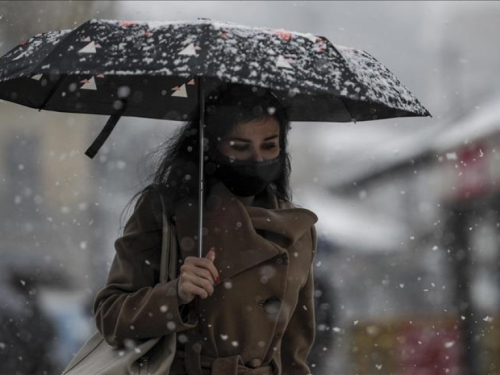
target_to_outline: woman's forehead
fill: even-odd
[[[264,139],[275,135],[279,135],[280,129],[279,122],[273,117],[265,117],[261,118],[255,119],[249,121],[238,123],[228,135],[228,137],[237,137],[246,138],[251,137],[262,138]]]

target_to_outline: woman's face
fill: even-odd
[[[226,156],[239,160],[246,160],[261,161],[273,159],[279,157],[280,147],[279,148],[280,127],[278,121],[273,117],[266,117],[238,124],[233,131],[224,137],[219,141],[217,146],[219,151]]]

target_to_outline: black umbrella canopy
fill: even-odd
[[[204,19],[193,21],[159,22],[100,20],[93,19],[74,29],[42,33],[15,47],[0,59],[0,98],[34,108],[64,112],[130,116],[171,120],[185,120],[198,103],[197,77],[204,77],[206,93],[223,82],[238,83],[271,89],[287,108],[291,121],[322,121],[346,122],[412,116],[426,116],[431,115],[390,71],[366,52],[332,44],[324,37],[311,34],[244,26]]]
[[[428,116],[428,112],[391,72],[366,52],[332,44],[326,38],[312,34],[250,27],[204,19],[194,21],[156,22],[101,20],[93,19],[72,30],[53,31],[36,35],[10,51],[0,59],[0,98],[34,108],[63,112],[111,115],[105,127],[86,153],[91,158],[95,155],[121,116],[129,116],[173,120],[186,120],[195,108],[200,109],[199,145],[200,146],[198,248],[200,258],[202,253],[203,179],[203,144],[205,97],[222,84],[233,83],[270,89],[287,109],[290,121],[325,121],[346,122],[410,116]]]

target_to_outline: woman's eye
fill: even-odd
[[[249,146],[247,145],[241,145],[235,144],[231,144],[231,146],[234,150],[239,151],[244,151],[248,150]]]
[[[270,144],[265,144],[261,147],[266,150],[270,150],[276,148],[277,146],[277,144],[274,143]]]

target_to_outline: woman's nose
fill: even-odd
[[[256,161],[262,161],[264,160],[261,153],[259,151],[255,151],[252,156],[251,159],[251,160]]]

